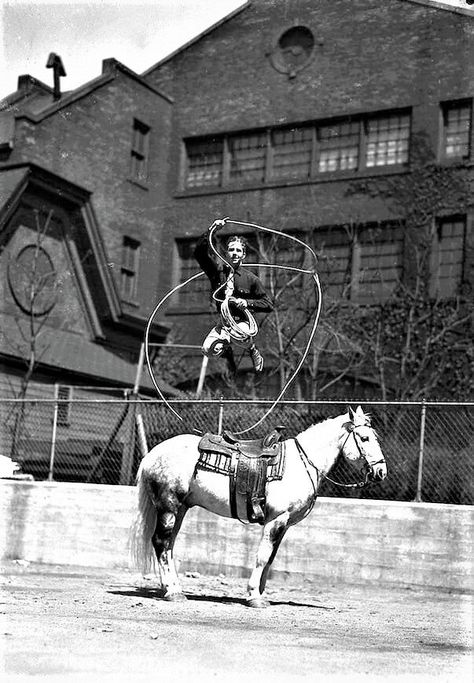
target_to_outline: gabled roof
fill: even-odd
[[[27,184],[28,180],[29,172],[28,168],[20,167],[20,168],[0,169],[0,230],[16,207],[17,203]]]
[[[0,111],[7,112],[17,118],[25,118],[36,123],[54,114],[62,109],[87,96],[115,79],[119,73],[140,83],[143,87],[169,102],[173,102],[171,98],[154,87],[139,75],[115,59],[111,58],[102,61],[102,74],[73,90],[63,93],[58,101],[53,99],[53,90],[43,83],[30,76],[20,76],[18,90],[5,98],[0,103]]]
[[[135,382],[137,368],[136,364],[122,358],[111,350],[79,335],[67,331],[44,327],[36,342],[36,351],[39,366],[62,372],[74,373],[84,378],[90,378],[118,386],[133,387]],[[147,373],[143,371],[140,383],[141,388],[149,392],[155,389]],[[182,396],[181,392],[160,380],[160,386],[165,394],[169,396]],[[16,357],[16,353],[5,344],[1,349],[5,357]],[[10,329],[8,317],[0,314],[0,325],[2,329]],[[28,322],[17,321],[17,324],[27,326]],[[25,338],[28,338],[28,332],[24,330]]]
[[[16,91],[8,95],[0,101],[0,110],[10,110],[13,108],[18,108],[26,102],[30,103],[36,100],[50,101],[53,94],[53,90],[50,86],[30,75],[26,74],[18,76],[18,85]]]
[[[157,62],[142,73],[144,77],[156,69],[162,66],[179,54],[211,33],[225,23],[229,21],[246,9],[251,6],[252,0],[247,0],[240,6],[217,22],[213,24],[196,36]],[[465,7],[459,7],[440,0],[398,0],[401,2],[405,2],[423,5],[434,9],[448,11],[472,17],[474,17],[474,6],[471,10],[467,4]],[[295,11],[295,16],[297,16],[297,7]],[[380,2],[385,2],[388,0],[380,0]]]
[[[74,206],[81,214],[91,250],[94,255],[101,289],[100,297],[103,302],[107,302],[108,310],[108,316],[116,322],[122,314],[120,300],[116,291],[115,284],[107,266],[107,260],[105,250],[95,216],[90,201],[90,193],[82,188],[46,170],[31,164],[22,164],[18,166],[0,168],[0,186],[2,190],[0,197],[0,233],[8,226],[8,222],[19,205],[25,192],[48,197],[53,204],[57,202],[61,205],[65,202],[70,206]],[[95,338],[104,338],[102,327],[88,286],[84,284],[80,289],[82,294],[90,328]],[[76,267],[82,271],[82,267],[79,262]]]

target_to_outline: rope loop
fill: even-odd
[[[261,267],[284,270],[290,272],[297,272],[311,277],[317,298],[317,303],[314,319],[309,336],[302,355],[295,369],[278,395],[269,408],[260,419],[248,428],[234,433],[238,435],[244,434],[254,429],[266,419],[274,409],[298,374],[308,354],[317,330],[322,308],[322,293],[319,278],[316,270],[317,256],[313,249],[298,238],[284,232],[252,223],[233,220],[227,217],[218,223],[214,222],[210,227],[208,238],[209,244],[216,257],[232,269],[232,265],[218,252],[213,243],[213,236],[215,231],[222,226],[222,222],[245,227],[279,236],[299,244],[310,254],[314,264],[313,269],[306,269],[276,264],[258,263],[240,264],[244,267]],[[153,384],[159,396],[175,416],[183,422],[184,419],[171,405],[164,396],[154,375],[151,363],[149,349],[149,339],[151,327],[154,319],[161,307],[175,292],[184,287],[195,279],[205,274],[201,271],[176,286],[159,301],[149,318],[145,333],[145,356],[148,371]],[[237,331],[238,324],[233,319],[228,309],[228,303],[224,300],[222,304],[226,317],[235,335],[242,335],[242,330]],[[251,313],[245,308],[245,313],[251,330],[254,329],[253,322],[256,330],[253,334],[247,333],[251,338],[258,333],[257,323]],[[212,294],[215,295],[222,286]]]
[[[258,325],[253,315],[248,309],[244,309],[242,312],[246,319],[244,323],[249,329],[244,329],[236,322],[229,309],[229,299],[227,298],[222,302],[220,312],[224,323],[231,337],[236,341],[241,343],[245,343],[257,335],[258,331]]]

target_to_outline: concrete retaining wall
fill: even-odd
[[[289,530],[273,565],[273,578],[288,578],[293,583],[303,578],[320,582],[369,582],[413,586],[428,586],[459,590],[472,590],[473,507],[467,506],[422,504],[327,498],[319,498],[313,511],[303,522]],[[0,559],[22,559],[34,562],[110,568],[128,567],[128,532],[134,512],[135,490],[129,487],[2,480],[0,484]],[[177,541],[176,552],[181,571],[189,569],[211,574],[223,573],[246,576],[254,561],[260,528],[221,518],[199,509],[189,511]]]

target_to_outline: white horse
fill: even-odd
[[[311,426],[295,437],[284,441],[286,460],[282,479],[267,483],[265,517],[255,565],[248,583],[248,604],[253,607],[264,607],[268,604],[264,594],[268,572],[287,529],[301,521],[312,510],[321,480],[331,469],[340,455],[350,461],[362,464],[368,479],[382,481],[387,475],[386,463],[368,415],[359,406],[355,412],[350,407],[347,413]],[[229,496],[229,481],[225,474],[197,469],[199,436],[184,433],[156,445],[144,458],[137,473],[138,501],[137,517],[132,528],[131,549],[136,565],[146,574],[153,566],[155,553],[166,600],[181,600],[186,599],[181,589],[173,558],[173,546],[187,510],[196,505],[224,517],[232,517]]]

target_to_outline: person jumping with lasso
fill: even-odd
[[[221,315],[221,321],[209,332],[202,345],[203,353],[208,357],[221,357],[226,360],[231,373],[235,375],[236,367],[231,342],[248,350],[256,373],[263,371],[264,360],[253,340],[259,330],[252,313],[257,312],[272,312],[273,306],[259,278],[241,265],[246,256],[247,244],[245,239],[236,235],[229,236],[226,245],[226,260],[220,263],[212,252],[209,240],[210,232],[225,227],[226,219],[217,219],[199,239],[193,255],[211,283],[213,295],[217,308]]]

